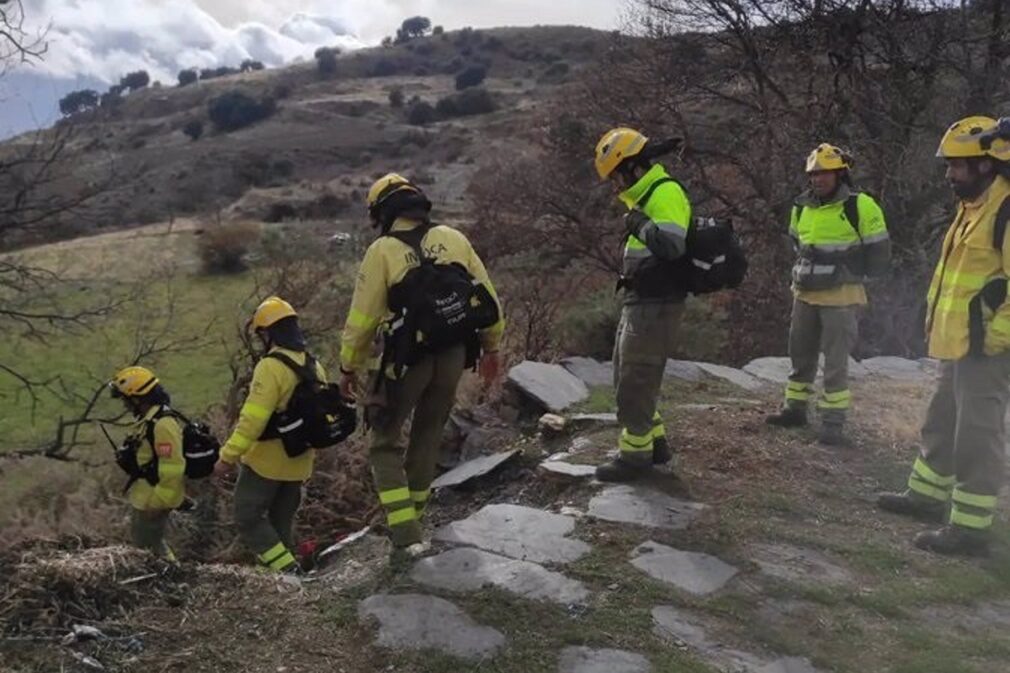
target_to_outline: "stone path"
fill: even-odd
[[[719,592],[733,592],[752,584],[736,580],[742,570],[713,555],[674,547],[678,532],[695,525],[709,506],[672,497],[645,485],[602,485],[592,480],[596,467],[567,461],[586,447],[587,439],[574,436],[569,449],[540,463],[542,475],[584,481],[594,491],[583,514],[580,501],[568,501],[560,514],[513,504],[490,504],[463,519],[450,523],[435,531],[436,553],[413,563],[409,576],[414,585],[444,595],[475,594],[492,587],[524,599],[564,606],[573,619],[592,608],[596,598],[584,583],[567,575],[566,567],[590,554],[592,547],[576,536],[576,522],[582,519],[616,523],[641,532],[640,540],[654,535],[668,544],[649,539],[632,550],[626,561],[628,573],[642,573],[698,601],[708,601]],[[378,622],[377,645],[404,650],[432,649],[463,659],[487,661],[507,648],[507,634],[478,622],[447,599],[418,593],[375,595],[359,603],[360,619]],[[818,673],[807,659],[777,658],[720,641],[717,619],[697,609],[656,604],[651,611],[654,637],[689,652],[723,673]],[[582,396],[586,385],[605,385],[610,364],[574,358],[559,366],[524,363],[512,371],[512,381],[548,409],[562,409]],[[785,544],[753,544],[744,551],[761,572],[750,573],[796,584],[838,584],[854,582],[853,574],[821,552]],[[562,648],[555,657],[558,673],[649,673],[654,667],[644,653],[605,648],[606,641]],[[670,360],[667,375],[690,380],[717,377],[747,390],[763,389],[786,370],[780,361],[757,363],[746,371],[706,364]],[[442,476],[435,486],[450,486],[485,473],[515,456],[515,452],[506,452],[476,460]],[[617,422],[613,414],[588,414],[567,419],[561,430],[593,429]],[[1003,606],[996,605],[992,614],[1002,615]],[[697,405],[698,412],[715,405]]]

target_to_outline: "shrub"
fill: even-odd
[[[412,39],[424,36],[431,28],[431,21],[426,17],[420,16],[416,16],[404,20],[397,32],[396,37],[396,43],[399,44],[406,42]]]
[[[207,80],[214,79],[230,75],[238,74],[240,72],[238,69],[225,66],[212,69],[202,69],[200,72],[200,80]]]
[[[209,102],[208,107],[209,118],[218,130],[228,132],[243,128],[268,117],[274,113],[276,108],[275,102],[269,98],[262,101],[257,100],[246,94],[236,91],[231,91],[214,98]]]
[[[62,115],[69,116],[84,111],[96,108],[99,103],[99,95],[95,90],[86,89],[68,93],[68,94],[59,100],[59,109]]]
[[[570,67],[568,63],[563,61],[558,61],[547,67],[539,79],[541,82],[550,83],[555,83],[564,81],[570,71]]]
[[[189,137],[193,141],[197,140],[203,135],[204,127],[202,120],[190,120],[183,128],[183,133]]]
[[[441,25],[435,25],[432,31],[432,34],[438,36],[444,35],[444,27]]]
[[[409,124],[420,126],[426,125],[436,120],[437,115],[435,110],[428,102],[420,101],[411,105],[407,111],[407,120]]]
[[[479,86],[485,79],[487,74],[487,70],[484,66],[478,65],[471,65],[458,74],[455,79],[455,88],[459,91],[472,87]]]
[[[194,69],[187,69],[179,72],[178,75],[178,83],[180,87],[186,86],[197,82],[199,78],[199,73]]]
[[[219,222],[204,229],[197,242],[199,254],[204,272],[210,274],[228,274],[239,273],[247,269],[244,258],[251,248],[257,244],[260,237],[260,229],[255,223],[247,221],[234,221],[232,222]]]
[[[498,108],[490,92],[483,88],[476,88],[462,91],[439,100],[437,104],[437,113],[443,117],[453,117],[468,116],[491,113]]]
[[[250,59],[246,59],[241,63],[240,68],[241,72],[257,71],[261,71],[265,69],[265,65],[261,62],[256,60]]]
[[[338,52],[331,48],[325,47],[319,49],[315,52],[315,56],[317,63],[317,69],[319,73],[324,76],[331,76],[336,73],[338,66],[338,59],[337,61]]]
[[[394,88],[389,94],[389,103],[392,108],[403,108],[405,101],[405,96],[403,90],[400,88]]]
[[[394,76],[399,72],[399,68],[396,62],[390,59],[382,58],[377,61],[373,67],[371,76],[376,77],[383,77]]]

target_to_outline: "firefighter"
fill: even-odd
[[[813,396],[819,356],[824,354],[824,384],[818,403],[821,419],[819,442],[828,445],[847,444],[844,427],[851,401],[848,379],[849,357],[857,341],[859,311],[868,302],[863,278],[885,275],[889,267],[890,241],[882,210],[870,195],[854,190],[850,175],[852,158],[838,147],[822,143],[810,153],[805,165],[810,188],[797,198],[791,213],[789,232],[798,253],[792,272],[794,298],[789,337],[789,352],[793,369],[786,387],[784,408],[766,419],[769,424],[782,427],[799,427],[808,424],[807,408]]]
[[[936,155],[946,160],[946,177],[959,202],[957,214],[946,235],[928,294],[926,329],[929,356],[941,361],[939,379],[922,428],[922,448],[912,467],[905,492],[880,494],[877,506],[886,511],[946,525],[916,536],[916,547],[943,554],[983,555],[988,552],[997,499],[1004,481],[1005,455],[1005,420],[1010,389],[1010,303],[1006,303],[1006,284],[1010,269],[1010,249],[1001,233],[1010,214],[1010,133],[1002,134],[998,130],[1010,131],[1010,119],[1000,123],[983,116],[971,116],[954,123],[943,136]]]
[[[377,180],[367,194],[368,214],[380,234],[368,249],[361,264],[351,306],[342,337],[341,362],[341,389],[344,396],[361,398],[363,371],[372,364],[373,344],[382,327],[382,360],[374,371],[366,398],[366,418],[371,426],[370,461],[380,502],[385,510],[393,546],[416,554],[424,550],[421,519],[430,495],[442,434],[455,400],[456,389],[465,368],[478,362],[480,374],[487,386],[500,375],[499,349],[505,321],[485,267],[466,237],[456,229],[430,222],[431,203],[421,189],[399,174],[391,173]],[[412,272],[423,267],[432,274],[447,273],[463,280],[464,293],[472,286],[480,288],[489,317],[485,328],[441,339],[411,328],[410,313],[425,312],[428,287],[422,277]],[[407,446],[400,444],[403,425],[413,416]]]

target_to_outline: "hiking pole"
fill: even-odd
[[[119,454],[120,448],[116,443],[111,437],[103,423],[98,423],[99,427],[116,454]]]

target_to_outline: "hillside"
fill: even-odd
[[[275,190],[291,187],[310,193],[308,201],[320,204],[313,213],[329,219],[346,216],[357,221],[363,192],[375,174],[397,169],[430,186],[437,203],[457,211],[476,159],[503,144],[521,146],[528,116],[545,99],[558,95],[572,75],[607,48],[610,35],[572,26],[459,31],[419,38],[402,45],[370,49],[339,55],[334,73],[321,75],[315,62],[212,79],[187,86],[152,86],[123,97],[116,105],[81,113],[61,123],[49,136],[61,131],[69,133],[70,147],[53,190],[69,191],[90,186],[100,192],[70,216],[48,227],[44,238],[63,237],[226,209],[251,190]],[[498,105],[495,113],[449,119],[418,126],[407,123],[406,113],[414,96],[432,105],[455,92],[455,76],[474,64],[487,70],[484,85]],[[277,109],[269,118],[237,131],[217,132],[208,119],[208,102],[223,94],[238,91],[260,101],[272,99]],[[26,135],[0,145],[0,153],[16,151],[35,139]],[[203,122],[205,134],[195,142],[182,131],[192,121]],[[391,108],[389,94],[399,88],[408,102],[404,109]],[[271,192],[269,202],[284,204],[284,193]],[[275,220],[289,212],[281,205]]]
[[[983,561],[946,560],[912,549],[908,539],[923,526],[874,511],[872,493],[902,483],[930,379],[916,362],[887,362],[866,370],[856,385],[855,446],[841,451],[816,446],[809,432],[774,431],[761,418],[778,403],[779,385],[730,370],[709,368],[748,387],[742,388],[681,362],[664,387],[662,407],[681,452],[680,480],[665,472],[635,488],[590,483],[576,468],[601,462],[618,434],[601,420],[574,422],[561,434],[534,434],[531,427],[509,447],[524,451],[519,460],[484,477],[438,491],[427,520],[436,545],[424,559],[389,561],[384,538],[372,534],[329,557],[304,582],[277,580],[238,566],[185,562],[175,568],[96,538],[32,542],[0,553],[0,647],[6,672],[29,673],[57,671],[182,669],[210,673],[344,671],[555,673],[1004,673],[1010,651],[1010,574],[1010,535],[1002,526],[995,556]],[[604,387],[569,413],[612,409],[612,392]],[[181,532],[191,527],[179,516],[174,539],[187,551]],[[750,371],[777,378],[767,365]]]

